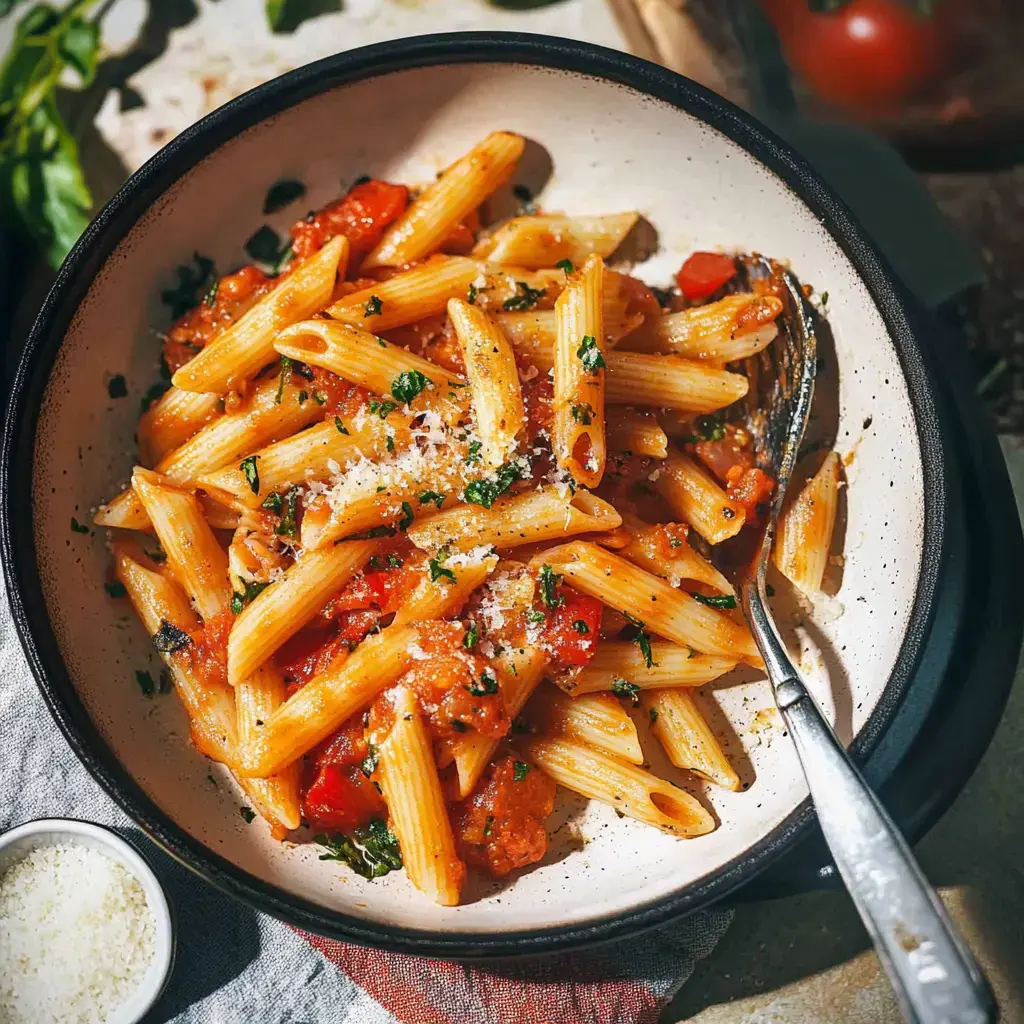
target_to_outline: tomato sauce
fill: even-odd
[[[332,420],[336,415],[344,421],[354,416],[359,412],[367,408],[372,397],[370,392],[361,386],[350,382],[328,370],[317,367],[311,367],[312,377],[309,390],[324,399],[323,408],[325,420]]]
[[[545,821],[553,809],[556,783],[541,771],[518,760],[511,753],[494,758],[472,794],[463,801],[449,807],[459,855],[467,862],[487,870],[492,876],[501,877],[540,860],[546,852],[548,842]],[[520,780],[516,782],[517,766]]]
[[[350,263],[354,264],[376,246],[387,227],[404,212],[408,201],[408,192],[405,186],[371,179],[354,185],[344,197],[329,204],[292,226],[290,230],[295,260],[302,260],[320,249],[330,240],[341,233],[347,237],[351,248]]]
[[[764,505],[770,498],[774,490],[774,480],[755,465],[752,440],[748,432],[729,423],[725,428],[725,436],[717,440],[699,441],[693,446],[697,456],[726,487],[729,498],[743,504],[750,514],[762,514]]]
[[[217,685],[228,685],[227,674],[227,650],[228,638],[236,616],[228,608],[191,633],[192,643],[187,649],[192,670],[204,680],[208,686]]]
[[[561,584],[555,589],[562,602],[552,609],[539,604],[534,608],[545,615],[541,636],[541,645],[550,652],[554,665],[585,666],[593,657],[597,648],[603,608],[601,601]]]

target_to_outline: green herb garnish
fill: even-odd
[[[250,808],[246,806],[242,806],[239,810],[241,816],[247,824],[251,824],[256,817],[256,813]]]
[[[475,647],[479,640],[479,628],[476,622],[471,622],[465,633],[463,641],[463,645],[468,651]]]
[[[531,765],[525,761],[515,760],[513,767],[513,781],[518,783],[524,780],[531,770]]]
[[[440,510],[447,496],[431,490],[422,491],[418,496],[418,500],[421,505],[433,502]]]
[[[246,458],[239,464],[239,468],[243,473],[253,494],[259,494],[260,486],[257,465],[257,460],[259,456],[253,455]]]
[[[400,531],[405,532],[412,523],[414,519],[413,510],[411,504],[406,500],[401,503],[402,516],[398,521],[397,526]]]
[[[369,404],[369,410],[372,415],[376,415],[385,420],[389,414],[399,407],[397,403],[390,400],[371,400]]]
[[[335,416],[334,421],[337,431],[343,435],[349,436],[349,432],[342,421],[339,416]]]
[[[482,671],[479,680],[473,680],[465,687],[471,695],[476,696],[492,695],[499,693],[499,688],[497,679],[493,672],[488,669]]]
[[[572,625],[573,630],[581,634],[590,634],[590,629],[587,623],[583,620],[575,620]]]
[[[528,476],[530,468],[529,461],[521,457],[504,465],[488,478],[484,478],[472,481],[466,485],[463,496],[466,502],[480,505],[485,508],[490,509],[497,498],[508,491],[515,482]]]
[[[276,535],[292,538],[298,537],[298,502],[300,495],[299,487],[291,487],[284,497],[281,519],[276,530]]]
[[[439,560],[435,558],[428,561],[428,565],[431,581],[436,582],[442,578],[448,579],[453,583],[457,582],[457,577],[453,571],[443,566]]]
[[[471,282],[468,289],[467,296],[467,302],[472,305],[475,305],[478,294],[478,290],[475,284]]]
[[[591,374],[596,374],[599,369],[606,368],[606,364],[600,349],[594,336],[585,335],[576,353],[586,371]]]
[[[395,399],[408,405],[426,388],[432,386],[432,382],[420,370],[405,370],[397,376],[391,386],[391,393]]]
[[[278,388],[275,399],[275,404],[282,404],[284,389],[286,384],[290,384],[292,378],[294,366],[293,361],[290,357],[285,356],[281,356]]]
[[[300,181],[293,179],[280,179],[270,186],[264,200],[263,207],[263,215],[272,215],[306,194],[306,186]]]
[[[693,592],[690,596],[700,603],[707,606],[719,609],[733,609],[737,607],[736,598],[732,595],[719,595],[709,596]]]
[[[380,758],[378,748],[372,743],[368,743],[368,753],[360,763],[360,771],[365,777],[369,778],[377,768]]]
[[[651,707],[648,713],[650,725],[654,725],[657,721],[658,717],[658,713],[657,708]]]
[[[162,653],[173,653],[183,649],[192,643],[192,639],[188,633],[166,620],[161,620],[161,625],[151,638],[155,648]]]
[[[539,574],[539,581],[541,589],[541,598],[544,605],[551,610],[564,604],[565,597],[557,591],[558,586],[563,578],[561,574],[555,573],[549,564],[543,564]]]
[[[72,516],[70,520],[70,527],[73,532],[81,534],[89,534],[89,530],[88,526],[79,523],[76,518]]]
[[[236,592],[233,594],[230,606],[233,613],[237,615],[270,584],[266,582],[252,581],[246,581],[244,591],[242,594]]]
[[[252,261],[264,268],[270,276],[278,276],[292,258],[292,240],[283,242],[276,232],[267,225],[263,225],[246,241],[243,248]]]
[[[629,699],[633,705],[639,704],[639,697],[640,687],[620,677],[614,677],[612,685],[612,691],[617,697]]]
[[[524,282],[516,281],[517,294],[505,300],[502,307],[506,311],[524,311],[533,308],[546,293],[546,288],[534,289]]]
[[[381,315],[382,310],[382,301],[377,295],[372,295],[365,304],[364,311],[364,318]]]

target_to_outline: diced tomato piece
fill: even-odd
[[[344,766],[358,765],[365,759],[370,749],[366,740],[362,713],[356,713],[349,717],[331,736],[309,751],[308,758],[317,769],[329,764]]]
[[[310,217],[296,223],[290,230],[295,258],[301,260],[322,248],[329,240],[339,234],[346,235],[350,244],[352,262],[356,261],[370,251],[380,239],[386,227],[405,210],[408,195],[406,187],[372,179],[356,185],[342,198],[324,207]]]
[[[404,567],[399,566],[382,569],[368,569],[355,575],[338,595],[330,600],[320,614],[325,618],[335,618],[339,613],[375,607],[385,614],[397,610],[398,604],[414,581]]]
[[[354,384],[327,370],[317,367],[312,367],[313,379],[308,390],[323,399],[324,419],[331,420],[336,416],[342,419],[343,423],[367,408],[371,399],[371,393],[359,385]]]
[[[578,592],[567,586],[559,586],[558,593],[563,600],[559,606],[553,609],[544,609],[546,616],[543,632],[542,645],[551,652],[553,661],[555,665],[585,666],[595,654],[602,617],[602,603],[596,599]]]
[[[721,253],[703,252],[696,252],[686,259],[676,276],[677,283],[685,298],[692,302],[701,302],[717,291],[737,274],[737,270],[734,259]]]
[[[187,647],[186,652],[191,664],[192,670],[201,676],[207,685],[227,685],[227,650],[228,638],[235,619],[234,615],[228,608],[208,621],[202,627],[192,632],[192,644]]]
[[[722,483],[728,483],[733,472],[738,469],[743,470],[750,468],[754,465],[754,456],[749,437],[745,432],[730,424],[726,428],[725,436],[718,440],[697,442],[694,446],[697,455],[700,459]]]
[[[343,831],[348,831],[366,823],[373,818],[383,816],[385,810],[383,800],[372,784],[362,773],[358,767],[345,767],[329,762],[319,769],[303,795],[302,804],[302,814],[305,821],[313,827]]]
[[[771,497],[774,490],[775,482],[758,467],[743,469],[736,468],[731,472],[728,489],[728,494],[731,499],[740,503],[750,512],[756,512],[758,506],[768,501]]]

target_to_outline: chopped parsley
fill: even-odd
[[[490,479],[486,478],[474,480],[467,484],[464,491],[464,498],[466,502],[479,505],[487,509],[491,508],[496,499],[508,491],[515,482],[528,476],[530,469],[529,461],[521,457],[507,463],[495,472]]]
[[[480,453],[482,446],[482,441],[478,440],[473,440],[469,442],[468,453],[465,459],[465,462],[471,464],[480,461]]]
[[[457,732],[464,733],[468,731],[469,727],[466,723],[458,719],[451,719],[450,722],[451,727]]]
[[[606,364],[595,337],[590,335],[585,335],[576,353],[586,371],[591,374],[596,374],[599,369],[606,368]]]
[[[651,668],[654,664],[651,643],[651,637],[645,630],[646,623],[623,611],[623,615],[634,629],[633,641],[636,642],[645,660],[646,667]]]
[[[545,614],[541,611],[534,609],[529,609],[526,614],[527,620],[532,623],[537,623],[544,622],[546,618]]]
[[[574,266],[571,260],[567,258],[559,261],[555,264],[556,268],[560,269],[568,276],[574,272]]]
[[[371,881],[402,867],[402,856],[397,838],[381,819],[372,819],[368,825],[357,828],[351,836],[339,834],[329,837],[322,834],[315,835],[313,840],[326,851],[320,854],[319,860],[343,862],[359,875]]]
[[[273,491],[261,504],[261,507],[280,515],[283,508],[283,500],[281,494]]]
[[[377,295],[372,295],[365,304],[364,311],[364,318],[381,315],[382,311],[382,301]]]
[[[467,302],[472,305],[475,305],[478,294],[477,286],[471,282],[468,289],[467,296]]]
[[[718,416],[712,415],[698,417],[695,423],[696,433],[689,438],[690,443],[697,443],[701,441],[720,441],[726,436],[725,424]]]
[[[574,403],[571,407],[571,415],[573,420],[584,425],[590,425],[595,412],[592,406],[588,403]]]
[[[111,598],[117,599],[125,597],[127,593],[125,586],[119,581],[104,584],[104,589]]]
[[[736,598],[732,595],[719,595],[709,596],[697,593],[694,593],[690,595],[700,603],[713,608],[724,609],[733,609],[737,607]]]
[[[349,432],[342,421],[339,416],[335,416],[334,420],[335,426],[339,433],[348,436]]]
[[[315,389],[312,393],[313,399],[321,406],[326,404],[327,400],[327,395],[323,392]]]
[[[458,581],[454,572],[450,569],[444,567],[438,559],[435,558],[428,561],[428,565],[431,581],[436,582],[443,577],[454,583]]]
[[[89,530],[88,526],[79,523],[76,518],[72,516],[70,520],[70,527],[73,532],[81,534],[89,534]]]
[[[368,753],[360,763],[360,771],[367,779],[371,776],[378,766],[380,758],[378,748],[372,743],[368,743]]]
[[[654,725],[657,721],[658,717],[658,713],[657,708],[651,707],[648,713],[650,725]]]
[[[395,450],[395,444],[394,435],[388,434],[385,439],[385,446],[388,453],[393,453]]]
[[[614,677],[612,685],[612,691],[617,697],[629,699],[633,705],[639,705],[639,697],[640,687],[620,677]]]
[[[515,760],[513,767],[513,782],[522,782],[531,770],[531,765],[525,761]]]
[[[369,410],[372,415],[376,415],[385,420],[389,414],[398,408],[397,403],[390,400],[384,400],[382,401],[374,399],[369,404]]]
[[[298,487],[291,487],[284,497],[280,523],[275,531],[278,536],[294,538],[298,537],[298,501],[300,492]]]
[[[402,515],[397,524],[399,530],[405,532],[412,523],[414,519],[413,509],[409,502],[404,501],[401,504]]]
[[[300,390],[297,396],[298,404],[302,405],[310,396],[308,391],[304,390]]]
[[[246,806],[242,806],[239,810],[241,816],[248,825],[256,818],[256,813],[250,808]]]
[[[829,292],[826,290],[821,292],[820,300],[822,307],[826,306],[829,300]]]
[[[670,548],[675,549],[684,546],[684,541],[678,538],[670,538],[669,543]]]
[[[292,240],[282,242],[276,231],[267,225],[262,225],[246,242],[243,247],[253,262],[265,268],[270,276],[278,276],[292,257]]]
[[[590,629],[587,623],[583,620],[576,620],[572,622],[572,627],[575,632],[582,634],[590,634]]]
[[[425,389],[432,386],[432,382],[419,370],[414,369],[401,372],[391,384],[391,393],[395,399],[408,405]]]
[[[144,697],[151,699],[155,691],[155,686],[154,681],[149,671],[137,670],[135,672],[136,681]]]
[[[173,653],[183,649],[192,643],[190,635],[173,624],[166,620],[161,620],[160,626],[152,638],[154,646],[160,653]]]
[[[508,311],[525,311],[533,308],[546,293],[546,288],[534,289],[522,281],[516,281],[517,294],[503,301],[503,310]]]
[[[293,363],[292,359],[286,356],[281,356],[278,388],[275,399],[275,403],[279,405],[282,403],[285,384],[290,384],[292,377],[293,367]]]
[[[463,382],[458,382],[448,379],[447,384],[451,387],[459,389],[463,388],[468,387],[468,384]]]
[[[463,645],[467,650],[471,650],[479,642],[479,628],[476,622],[471,622],[465,633],[463,641]]]
[[[260,456],[252,455],[242,460],[238,467],[243,473],[253,494],[259,494],[260,486],[257,464],[257,460]]]
[[[263,215],[269,215],[277,212],[303,196],[306,192],[306,186],[300,181],[293,179],[280,179],[270,186],[263,203]]]
[[[109,378],[107,384],[108,396],[112,399],[118,399],[126,397],[128,393],[125,376],[121,374],[115,374]]]
[[[553,609],[563,605],[565,597],[557,592],[557,588],[562,579],[562,575],[554,572],[549,564],[543,564],[539,574],[539,581],[541,589],[541,598],[544,605],[548,608]]]
[[[232,597],[231,604],[231,610],[236,616],[270,584],[266,582],[252,581],[246,581],[243,593],[235,592]]]
[[[488,669],[484,669],[481,674],[479,680],[473,680],[465,687],[471,695],[476,696],[493,695],[499,692],[498,682],[496,677],[493,672]]]
[[[178,319],[201,302],[200,296],[208,292],[212,284],[216,284],[217,276],[214,261],[196,252],[193,254],[194,270],[191,264],[178,266],[176,270],[178,280],[176,285],[172,288],[162,290],[161,295],[162,302],[169,307],[171,318]]]
[[[494,821],[494,815],[488,815],[483,829],[483,835],[488,838],[492,832]]]
[[[439,510],[445,500],[446,496],[431,490],[422,491],[418,496],[419,505],[427,504],[433,502]]]

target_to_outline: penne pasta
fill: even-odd
[[[672,763],[679,768],[688,770],[713,783],[733,791],[742,789],[739,777],[729,762],[706,720],[701,714],[692,693],[684,688],[645,691],[640,697],[641,705],[648,715],[652,732],[661,744]]]
[[[605,432],[605,375],[603,311],[603,263],[599,257],[591,257],[581,271],[574,273],[556,303],[557,327],[554,355],[554,394],[552,402],[553,424],[551,430],[552,447],[558,466],[584,487],[595,488],[600,482],[604,472],[606,455]]]
[[[195,435],[198,431],[222,412],[222,398],[219,394],[185,391],[172,386],[143,413],[139,421],[137,435],[141,463],[148,468],[154,467],[168,453],[178,448]]]
[[[421,549],[436,552],[445,547],[461,550],[487,545],[508,548],[595,531],[611,530],[620,525],[622,519],[612,506],[594,495],[579,490],[573,497],[554,485],[499,500],[489,507],[462,504],[417,521],[407,530],[409,539]]]
[[[554,347],[556,335],[557,315],[553,308],[523,312],[501,312],[494,314],[494,318],[518,353],[529,360],[541,371],[551,370],[554,365]],[[621,304],[611,304],[606,297],[604,309],[604,326],[606,342],[609,349],[622,337],[638,327],[643,321],[642,314],[625,315]]]
[[[532,269],[551,267],[565,260],[581,267],[592,254],[606,259],[614,253],[639,219],[636,212],[596,216],[530,215],[514,218],[476,246],[472,255],[498,263],[510,264]]]
[[[402,853],[405,869],[414,885],[442,906],[455,906],[458,902],[467,869],[456,854],[454,838],[433,754],[432,742],[415,696],[409,688],[399,685],[384,696],[385,709],[374,708],[371,718],[370,740],[379,754],[377,771]]]
[[[133,473],[132,485],[167,556],[168,566],[188,594],[205,622],[226,610],[231,600],[227,556],[204,517],[202,507],[195,496],[169,484],[168,480],[152,471],[137,467]]]
[[[642,623],[653,632],[677,643],[703,652],[722,656],[758,660],[759,654],[748,629],[713,608],[705,606],[686,593],[672,588],[669,584],[613,553],[588,542],[577,541],[543,552],[535,558],[535,562],[550,565],[555,572],[564,574],[572,586]]]
[[[330,317],[371,332],[379,333],[410,324],[444,312],[451,298],[467,298],[472,284],[481,274],[480,265],[475,261],[462,257],[445,257],[439,256],[387,279],[348,294],[334,302],[326,311]]]
[[[714,818],[688,793],[634,765],[627,764],[595,749],[560,738],[538,737],[518,741],[518,748],[559,784],[573,791],[608,804],[621,813],[680,837],[692,837],[706,834],[715,828]]]
[[[455,228],[509,178],[525,147],[525,141],[518,135],[499,131],[490,134],[465,155],[450,166],[413,201],[405,211],[387,230],[379,243],[363,262],[363,269],[385,266],[401,266],[435,252]]]
[[[663,459],[668,455],[668,439],[665,432],[654,417],[634,410],[622,409],[610,416],[607,426],[607,442],[609,450],[613,452],[631,454],[644,457]]]
[[[318,613],[329,599],[380,549],[380,543],[373,541],[351,541],[319,551],[307,553],[286,570],[281,579],[267,587],[237,616],[228,638],[228,682],[234,686],[245,680]]]
[[[413,415],[430,409],[438,411],[445,419],[456,420],[463,416],[469,400],[462,390],[468,387],[464,379],[427,360],[352,325],[326,320],[312,320],[297,324],[278,335],[274,346],[281,355],[327,369],[350,381],[377,393],[394,399]]]
[[[482,584],[499,563],[496,555],[486,556],[479,564],[460,566],[455,572],[456,580],[452,581],[440,575],[435,581],[425,572],[417,586],[395,613],[391,626],[398,626],[431,620],[446,619],[459,613],[471,593]]]
[[[710,413],[732,404],[747,395],[748,382],[745,376],[675,356],[616,351],[607,356],[606,400],[611,404],[623,404],[682,410],[693,413]]]
[[[675,515],[690,525],[710,544],[717,544],[739,533],[746,520],[746,509],[738,502],[731,500],[711,475],[685,454],[672,451],[660,466],[655,486]]]
[[[738,663],[738,658],[701,654],[688,647],[655,639],[651,644],[651,665],[647,664],[645,655],[635,642],[605,641],[599,644],[593,658],[576,676],[559,676],[557,680],[559,686],[572,696],[617,689],[633,692],[622,684],[642,690],[675,687],[696,687],[711,681],[732,670]]]
[[[382,691],[395,682],[411,663],[419,634],[414,626],[391,627],[367,638],[347,658],[335,660],[325,671],[310,680],[265,721],[259,735],[239,748],[240,771],[246,776],[263,777],[277,774],[338,729],[351,715],[370,704]]]
[[[300,264],[237,321],[216,337],[192,359],[173,374],[172,381],[175,386],[188,391],[225,393],[229,391],[244,391],[247,381],[274,359],[273,341],[278,332],[289,325],[307,318],[325,307],[329,301],[338,275],[344,278],[349,246],[346,236],[339,234]]]
[[[269,663],[263,665],[235,688],[238,739],[240,744],[249,743],[262,727],[264,723],[285,700],[285,683],[276,667]],[[264,779],[250,779],[246,782],[251,789],[259,792],[261,805],[269,809],[269,813],[261,812],[281,834],[276,838],[283,838],[283,833],[300,827],[300,765],[296,763],[287,767],[278,775]]]
[[[643,763],[643,755],[635,725],[618,700],[609,695],[599,693],[576,697],[567,696],[554,685],[541,686],[534,694],[525,709],[524,718],[544,736],[563,738],[586,744],[634,764]]]
[[[525,413],[514,352],[503,332],[485,313],[461,299],[451,299],[448,304],[448,315],[457,335],[465,364],[476,428],[482,443],[480,454],[485,469],[498,469],[515,453],[516,437],[525,424]]]
[[[841,481],[841,459],[835,451],[828,453],[822,465],[780,517],[772,554],[773,561],[780,571],[804,593],[810,595],[820,591],[827,566],[838,506],[838,498]]]

